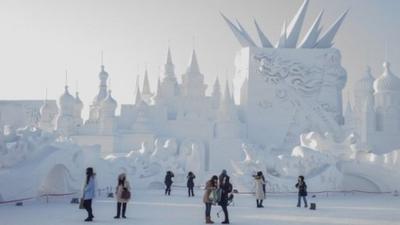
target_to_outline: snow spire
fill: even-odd
[[[172,55],[171,52],[170,47],[168,47],[167,56],[166,62],[164,66],[164,77],[168,77],[171,78],[175,77],[174,66],[172,59]]]
[[[218,76],[217,76],[214,83],[213,88],[213,95],[218,93],[219,95],[220,93],[220,84]]]
[[[256,46],[256,45],[253,40],[252,40],[250,36],[244,28],[236,18],[236,23],[238,24],[239,30],[240,30],[242,35],[246,38],[251,45],[252,46]]]
[[[328,48],[332,47],[333,43],[332,42],[341,25],[345,18],[349,10],[346,10],[336,21],[335,23],[330,26],[330,27],[317,43],[315,46],[315,48]]]
[[[315,45],[319,36],[321,31],[320,24],[321,19],[324,12],[322,9],[321,11],[317,17],[314,22],[305,36],[303,40],[299,46],[301,48],[313,48]]]
[[[212,98],[213,96],[213,106],[216,107],[220,104],[221,98],[221,89],[219,80],[218,76],[217,76],[213,85]]]
[[[284,21],[282,28],[280,37],[278,42],[276,46],[276,48],[286,48],[286,36],[287,38],[286,32],[287,28],[286,30],[286,21]]]
[[[243,34],[241,30],[237,27],[226,17],[220,12],[221,15],[239,42],[242,46],[243,47],[255,46],[243,35]]]
[[[231,99],[232,100],[230,91],[229,82],[230,81],[226,80],[223,99],[223,102],[227,103],[231,103]]]
[[[157,95],[160,96],[161,86],[161,81],[160,77],[158,77],[157,82]]]
[[[198,65],[196,53],[194,49],[193,49],[190,61],[189,66],[187,69],[187,73],[200,73],[199,65]]]
[[[305,17],[309,0],[304,0],[303,4],[301,6],[296,14],[288,26],[288,31],[287,38],[285,42],[285,47],[290,48],[295,48],[298,41],[298,40]]]
[[[273,46],[266,36],[260,28],[256,20],[254,18],[254,21],[257,31],[262,47],[267,48],[273,48]]]
[[[145,71],[143,85],[142,91],[142,95],[151,95],[151,93],[148,77],[148,72],[146,67]]]
[[[137,107],[140,103],[141,105],[142,100],[141,93],[140,94],[140,90],[141,89],[137,88],[135,100],[135,104]]]
[[[65,70],[65,86],[67,89],[68,85],[68,72],[69,71]]]

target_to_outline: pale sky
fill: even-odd
[[[218,74],[224,81],[226,76],[232,77],[234,69],[234,57],[240,46],[219,14],[219,10],[230,18],[238,18],[258,42],[252,18],[257,20],[264,31],[273,43],[277,40],[284,20],[290,20],[304,0],[146,0],[0,0],[0,65],[1,69],[0,99],[43,99],[47,87],[49,100],[58,98],[62,93],[65,80],[65,70],[68,70],[68,81],[71,92],[75,92],[78,81],[80,95],[85,104],[85,111],[98,91],[98,73],[100,69],[100,52],[104,50],[104,64],[110,75],[113,94],[119,104],[133,103],[136,76],[143,73],[146,64],[148,68],[152,89],[156,88],[156,80],[160,73],[160,66],[164,65],[168,42],[170,46],[178,77],[185,71],[194,45],[197,52],[200,68],[206,79],[207,84],[211,85]],[[335,47],[342,51],[342,64],[347,71],[350,85],[364,73],[366,64],[371,65],[374,76],[378,76],[382,71],[381,65],[387,55],[395,74],[400,75],[400,0],[311,0],[304,27],[308,28],[321,9],[326,9],[322,22],[325,29],[344,11],[350,7],[350,12],[336,38]],[[385,42],[389,49],[385,55]]]

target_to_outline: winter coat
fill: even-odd
[[[212,203],[212,202],[209,198],[210,195],[213,190],[216,190],[216,187],[214,185],[212,180],[210,180],[206,183],[205,190],[203,198],[203,202],[206,203]]]
[[[166,177],[165,175],[165,180],[164,182],[166,186],[171,186],[173,182],[172,179],[173,176],[174,178],[174,174],[172,173],[167,173]]]
[[[298,182],[295,186],[298,190],[298,195],[301,196],[307,196],[308,192],[307,194],[307,186],[305,182]]]
[[[193,188],[194,186],[194,179],[197,177],[194,175],[191,175],[187,176],[188,181],[187,179],[187,187]]]
[[[265,186],[265,181],[259,176],[255,176],[255,196],[257,200],[263,200],[266,198],[263,188],[264,184]]]
[[[122,193],[124,188],[125,188],[129,191],[131,191],[130,185],[128,181],[126,180],[125,180],[123,185],[118,185],[116,188],[116,194],[115,192],[117,200],[120,203],[126,203],[131,199],[122,199]]]
[[[221,192],[222,190],[221,195],[221,199],[219,203],[219,205],[223,206],[227,206],[228,204],[229,193],[231,193],[233,189],[233,187],[231,183],[225,183],[227,184],[223,184],[220,186]]]
[[[85,200],[89,200],[94,198],[95,196],[95,182],[94,175],[89,178],[89,182],[85,185],[83,192],[83,199]]]

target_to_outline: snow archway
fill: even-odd
[[[66,167],[65,165],[61,164],[56,164],[48,173],[44,178],[40,186],[39,190],[39,194],[59,194],[68,193],[76,191],[75,189],[71,187],[71,177],[70,172]]]

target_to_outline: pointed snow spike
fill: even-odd
[[[280,37],[278,42],[276,46],[276,48],[286,48],[286,21],[284,21]]]
[[[216,78],[213,87],[214,85],[214,89],[217,88],[219,89],[220,87],[219,77],[217,76]]]
[[[224,93],[224,100],[226,101],[230,101],[230,97],[231,95],[230,93],[229,82],[227,79],[226,81]]]
[[[189,66],[187,70],[188,73],[200,73],[199,65],[198,65],[196,53],[194,49],[193,49],[190,61]]]
[[[256,46],[256,44],[255,43],[247,32],[237,19],[235,19],[237,24],[238,24],[238,26],[243,36],[247,39],[249,43],[251,43],[252,46]]]
[[[135,105],[139,105],[142,100],[141,95],[139,87],[136,92],[135,103]]]
[[[273,46],[266,36],[260,28],[256,20],[254,18],[254,21],[257,31],[259,38],[261,42],[262,47],[267,48],[273,48]]]
[[[299,38],[301,30],[304,20],[306,13],[309,0],[304,0],[303,4],[301,6],[289,24],[287,28],[287,39],[285,43],[286,47],[289,48],[295,48]]]
[[[157,84],[157,95],[161,94],[160,93],[161,87],[161,79],[162,78],[158,77]]]
[[[137,75],[136,80],[136,90],[140,92],[140,84],[138,83],[140,83],[139,79],[140,81],[140,75]]]
[[[235,26],[231,21],[220,12],[221,15],[235,36],[237,40],[238,40],[242,47],[248,47],[253,45],[244,37],[244,36],[240,29]]]
[[[299,48],[313,48],[313,45],[314,47],[316,43],[321,31],[320,24],[322,16],[324,12],[324,10],[321,10],[321,11],[317,17],[302,41],[300,45],[299,43]]]
[[[328,48],[332,47],[333,43],[332,42],[341,25],[349,11],[350,10],[346,10],[335,22],[336,23],[332,24],[325,34],[324,34],[314,47],[317,48]]]
[[[168,47],[167,57],[167,61],[166,64],[171,65],[169,64],[173,64],[172,61],[172,59],[170,47]]]
[[[150,95],[151,93],[149,81],[148,76],[148,72],[146,68],[145,72],[144,79],[143,83],[142,94],[146,95]]]

